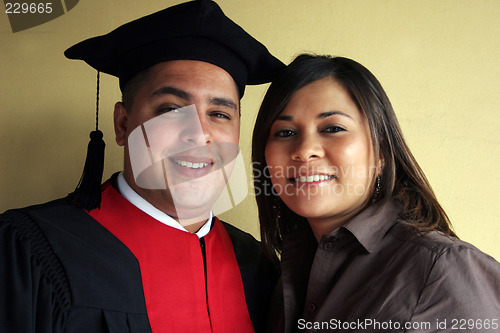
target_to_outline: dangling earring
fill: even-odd
[[[272,202],[273,218],[273,226],[271,226],[270,230],[271,230],[273,234],[272,239],[273,237],[274,241],[278,241],[281,239],[280,234],[280,222],[282,215],[281,205],[280,200],[278,196],[273,196]]]
[[[381,192],[381,176],[377,176],[376,179],[375,187],[373,195],[373,200],[377,200],[380,196]]]
[[[280,199],[279,198],[278,196],[273,196],[273,201],[272,205],[274,221],[277,224],[279,224],[279,220],[280,220],[282,216]]]

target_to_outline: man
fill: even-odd
[[[84,60],[97,70],[119,77],[124,100],[115,105],[114,115],[116,142],[124,148],[124,170],[103,184],[102,192],[95,194],[76,191],[69,197],[45,204],[7,212],[0,216],[0,332],[248,332],[264,330],[268,301],[277,275],[262,257],[259,245],[251,236],[213,217],[210,210],[234,164],[239,134],[239,103],[246,85],[268,82],[283,65],[262,45],[225,16],[213,1],[194,1],[172,7],[121,26],[108,34],[83,41],[67,50],[66,57]],[[100,168],[87,161],[85,172],[91,173]],[[100,139],[95,131],[91,143]]]

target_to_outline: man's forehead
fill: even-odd
[[[234,82],[234,80],[228,72],[222,68],[216,65],[207,62],[196,60],[172,60],[170,61],[161,62],[151,67],[150,70],[157,74],[162,74],[174,76],[187,76],[185,77],[194,76],[220,76],[220,77]]]
[[[176,60],[157,64],[148,70],[150,74],[145,82],[150,92],[152,98],[168,94],[177,96],[186,99],[191,99],[204,95],[204,97],[233,99],[236,104],[239,99],[237,86],[234,80],[224,69],[206,62],[190,60]]]
[[[181,99],[187,101],[193,101],[200,97],[196,93],[196,89],[189,91],[194,91],[194,93],[172,86],[163,86],[158,89],[153,91],[151,95],[151,99],[160,99],[165,96],[173,96]],[[233,109],[236,111],[238,110],[238,105],[234,99],[230,97],[223,97],[228,95],[221,93],[217,96],[213,96],[209,94],[201,96],[208,104],[223,106]]]

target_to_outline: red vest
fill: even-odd
[[[123,197],[108,181],[103,186],[101,209],[92,210],[89,214],[128,247],[139,262],[147,311],[153,333],[174,332],[254,332],[247,308],[242,280],[230,237],[221,222],[216,217],[210,232],[204,237],[206,256],[206,278],[202,252],[199,239],[196,235],[170,227],[156,220],[133,205]]]

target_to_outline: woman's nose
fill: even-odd
[[[295,161],[299,161],[306,162],[310,161],[324,157],[324,150],[321,141],[314,135],[304,135],[296,141],[296,146],[292,150],[291,155],[291,159]]]

